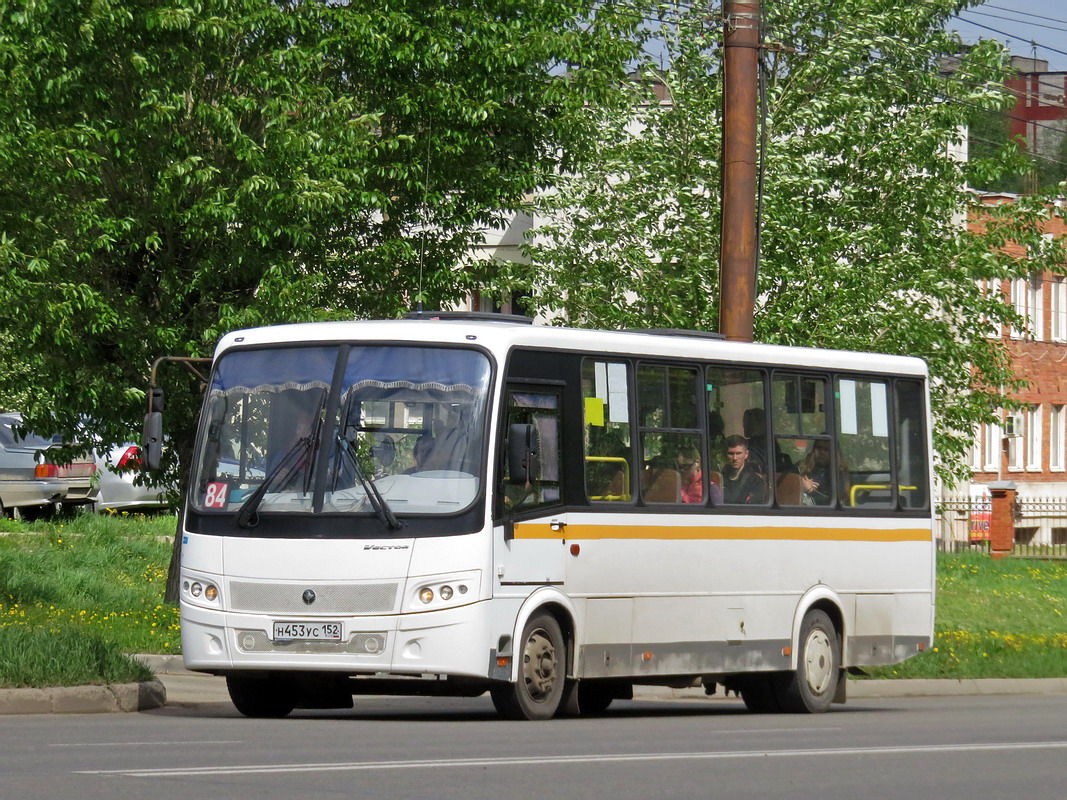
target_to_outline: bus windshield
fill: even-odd
[[[193,479],[192,505],[198,512],[237,513],[241,527],[254,526],[259,513],[374,514],[395,526],[395,516],[451,514],[467,508],[479,494],[490,365],[486,356],[476,350],[411,346],[318,345],[282,348],[237,350],[222,355],[216,364],[208,392]]]

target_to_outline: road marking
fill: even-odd
[[[200,745],[239,744],[245,744],[244,740],[189,740],[191,741],[119,742],[88,742],[66,743],[50,743],[49,747],[65,748],[78,747],[126,747],[149,746],[167,746]]]
[[[825,749],[770,750],[699,753],[596,754],[563,756],[541,756],[364,762],[218,766],[150,769],[84,770],[74,774],[117,775],[132,777],[184,777],[341,771],[395,770],[458,767],[532,766],[601,763],[719,760],[746,758],[807,758],[816,757],[911,754],[972,753],[991,751],[1050,750],[1067,749],[1067,741],[1022,743],[987,743],[916,746],[897,746]]]

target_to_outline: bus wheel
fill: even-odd
[[[501,716],[510,719],[540,720],[552,718],[559,708],[563,694],[566,668],[566,650],[561,630],[555,619],[550,614],[540,613],[531,618],[524,629],[517,682],[496,686],[489,690],[495,707]]]
[[[287,716],[295,707],[299,698],[299,689],[295,682],[275,674],[250,676],[232,675],[226,677],[227,689],[233,704],[242,715],[253,718],[278,718]]]
[[[783,687],[778,698],[783,711],[791,713],[820,713],[829,710],[835,696],[840,673],[840,644],[835,626],[827,614],[820,610],[811,610],[804,617],[800,633],[797,670]]]

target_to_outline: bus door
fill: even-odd
[[[503,431],[501,478],[498,487],[497,505],[503,524],[496,539],[499,551],[496,559],[501,587],[518,586],[554,585],[563,583],[566,525],[566,515],[561,512],[561,459],[560,448],[562,387],[540,385],[508,384]]]

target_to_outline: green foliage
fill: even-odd
[[[766,55],[765,169],[755,337],[757,341],[916,355],[927,359],[934,379],[935,441],[941,477],[950,480],[968,473],[965,457],[975,423],[990,420],[1003,392],[1017,387],[1003,343],[988,335],[1015,315],[1001,296],[983,294],[980,284],[1048,269],[1063,272],[1063,245],[1041,240],[1042,224],[1053,212],[1046,197],[1024,197],[1014,204],[987,208],[967,186],[984,186],[1024,165],[1017,151],[1003,150],[970,164],[960,163],[947,150],[976,109],[1002,109],[1009,98],[1002,82],[1009,72],[1000,43],[984,42],[963,54],[953,75],[940,74],[941,58],[961,51],[961,42],[943,30],[946,19],[960,4],[955,0],[785,0],[765,6],[765,40],[784,45]],[[544,205],[549,222],[536,231],[528,250],[533,266],[500,279],[533,295],[533,302],[575,325],[717,329],[721,107],[721,24],[684,4],[663,7],[662,43],[671,69],[643,68],[638,90],[657,77],[669,88],[673,102],[660,105],[648,91],[645,105],[605,126],[599,164],[571,177]],[[963,230],[968,215],[989,220],[981,230]],[[1029,255],[1023,259],[1005,249],[1012,242]]]
[[[6,311],[0,330],[27,361],[25,372],[7,374],[1,395],[16,397],[35,430],[71,432],[86,413],[105,444],[127,441],[139,427],[149,364],[160,355],[208,355],[220,334],[237,327],[326,318],[391,317],[420,300],[433,307],[458,298],[469,288],[470,275],[456,267],[485,227],[521,208],[527,194],[582,157],[596,117],[587,110],[614,97],[638,18],[586,0],[575,2],[468,0],[451,4],[241,0],[0,0],[0,304]],[[168,392],[169,457],[187,456],[200,386],[184,370],[168,367],[160,373]]]

